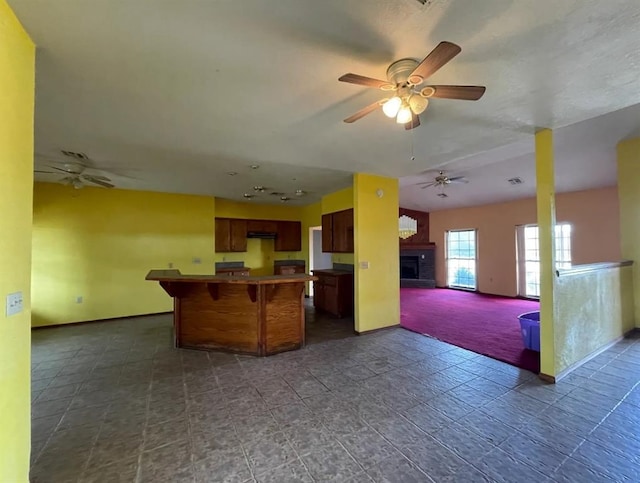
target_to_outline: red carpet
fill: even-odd
[[[533,372],[538,373],[540,368],[539,353],[524,348],[520,332],[520,326],[517,316],[525,312],[539,310],[539,303],[535,301],[500,297],[455,290],[401,288],[401,326],[418,333],[422,333],[463,348],[497,359]]]

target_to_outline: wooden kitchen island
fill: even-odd
[[[305,282],[317,279],[305,274],[257,277],[243,276],[183,275],[177,270],[150,270],[145,280],[158,281],[162,287],[174,300],[174,326],[176,346],[182,348],[229,351],[238,353],[264,356],[301,348],[305,342],[305,316],[303,303]]]

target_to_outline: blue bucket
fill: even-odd
[[[524,313],[519,316],[518,317],[521,327],[521,334],[525,348],[540,352],[540,311],[533,311],[531,312]]]

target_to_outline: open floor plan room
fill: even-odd
[[[347,482],[599,482],[636,481],[640,470],[640,337],[625,339],[557,384],[545,384],[529,372],[403,329],[392,329],[361,337],[348,337],[309,344],[305,349],[264,358],[172,348],[171,316],[163,315],[34,331],[33,339],[32,478],[33,483],[94,482]]]

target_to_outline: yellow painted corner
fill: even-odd
[[[535,140],[536,173],[537,191],[537,222],[539,229],[540,273],[541,292],[540,297],[541,341],[541,373],[554,377],[557,373],[555,355],[554,318],[554,299],[556,279],[555,274],[555,251],[554,247],[555,225],[555,188],[554,167],[553,134],[551,130],[546,129],[536,133]]]
[[[0,0],[0,95],[0,231],[0,273],[0,293],[3,299],[8,293],[23,292],[23,312],[7,317],[4,308],[0,312],[0,429],[0,482],[23,483],[28,482],[30,451],[30,356],[31,296],[30,292],[31,262],[33,161],[33,124],[35,77],[35,47],[6,2]]]
[[[400,300],[398,216],[399,205],[398,196],[399,189],[397,179],[359,173],[354,175],[354,241],[355,251],[354,255],[355,275],[355,328],[358,333],[396,325],[400,323]]]

